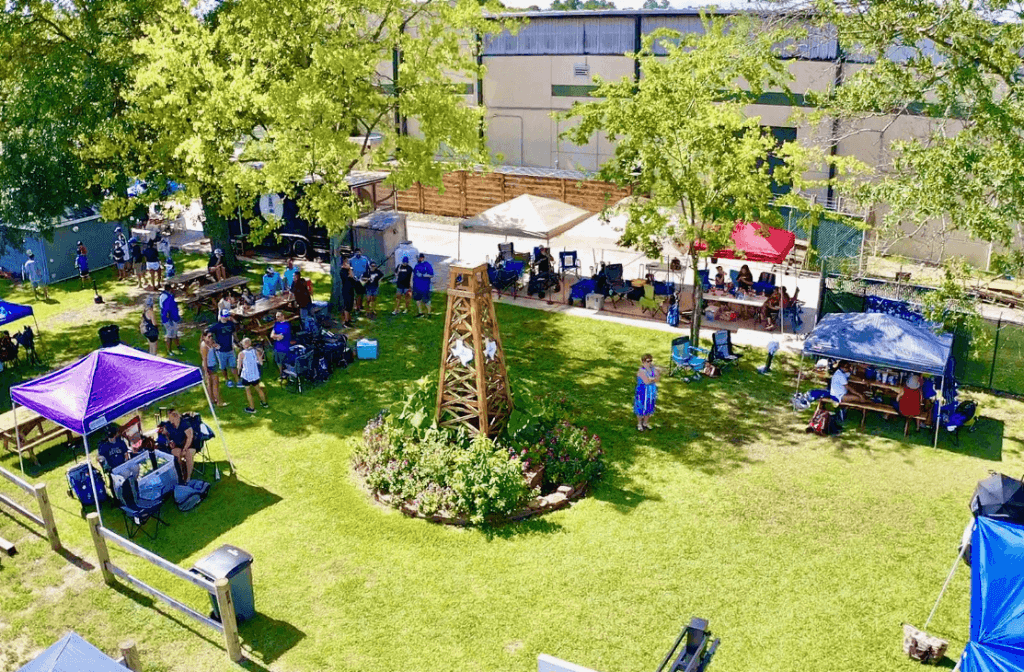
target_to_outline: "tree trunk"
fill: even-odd
[[[693,310],[691,324],[690,339],[693,346],[699,347],[700,343],[700,331],[703,314],[702,308],[703,286],[698,267],[699,261],[699,256],[691,254],[691,261],[694,285],[693,292]]]
[[[342,248],[347,246],[348,241],[347,231],[342,234],[332,235],[330,238],[330,274],[331,282],[330,305],[331,310],[340,313],[343,305],[342,294],[341,267],[343,259]]]
[[[205,219],[203,227],[204,233],[210,240],[211,250],[220,248],[224,254],[224,263],[229,272],[235,273],[240,267],[231,244],[231,236],[228,218],[221,214],[219,199],[204,193],[202,197]]]

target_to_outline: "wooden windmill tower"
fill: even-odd
[[[495,316],[486,264],[473,268],[454,264],[450,269],[447,308],[440,369],[437,409],[438,426],[451,428],[466,427],[473,436],[482,431],[492,438],[503,429],[512,411],[512,403],[499,328]]]

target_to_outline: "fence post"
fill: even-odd
[[[108,565],[110,559],[105,539],[100,532],[100,520],[98,512],[92,512],[87,515],[88,523],[97,554],[100,568],[104,581],[109,586],[114,586],[116,582],[115,577],[109,570]]]
[[[1000,312],[993,348],[993,354],[990,369],[989,388],[990,392],[993,388],[994,376],[994,371],[996,363],[1002,320],[1002,312]]]
[[[35,495],[41,516],[44,522],[45,531],[52,550],[56,551],[60,551],[62,547],[58,534],[50,502],[47,493],[45,484],[36,484],[34,487],[35,491]]]
[[[142,672],[142,668],[137,648],[135,642],[131,640],[128,640],[119,644],[120,651],[123,658],[123,665],[134,672]]]
[[[243,658],[239,639],[235,609],[228,579],[217,579],[215,585],[216,596],[227,652],[231,661],[238,662]]]
[[[424,213],[425,210],[423,184],[418,182],[417,184],[418,196],[418,204],[420,213]]]

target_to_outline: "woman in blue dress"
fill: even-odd
[[[637,373],[637,383],[634,398],[634,410],[638,422],[637,427],[638,431],[650,430],[649,420],[655,409],[657,394],[657,384],[660,380],[660,371],[654,366],[652,355],[648,353],[641,356],[641,366]]]

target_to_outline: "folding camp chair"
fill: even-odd
[[[170,525],[159,516],[164,500],[143,500],[138,497],[138,484],[136,478],[117,475],[112,477],[114,482],[114,494],[120,504],[120,508],[124,517],[126,532],[130,539],[135,537],[140,530],[150,539],[155,539],[158,535],[160,523],[167,527]],[[156,520],[156,526],[152,535],[143,527],[151,519]]]
[[[713,342],[709,355],[708,361],[712,362],[713,364],[723,366],[737,363],[743,354],[738,354],[733,351],[731,341],[731,331],[722,329],[714,332],[712,340]]]
[[[761,293],[769,296],[776,287],[776,277],[775,273],[765,272],[760,273],[758,281],[752,284],[752,288],[755,293]]]
[[[682,336],[672,340],[671,357],[672,364],[669,376],[680,374],[686,382],[699,380],[707,360],[708,350],[690,345],[690,336]]]
[[[711,288],[711,284],[709,274],[709,270],[705,269],[703,270],[698,270],[698,276],[700,277],[703,291],[705,293],[709,292]]]
[[[498,243],[498,253],[496,263],[500,265],[501,262],[513,261],[514,257],[514,243]]]
[[[607,281],[608,295],[615,303],[631,289],[631,285],[623,280],[624,269],[622,264],[609,264],[605,266],[603,273]]]
[[[182,415],[182,423],[187,422],[189,426],[193,429],[193,446],[197,449],[193,466],[194,471],[197,471],[205,476],[207,464],[212,464],[213,460],[209,450],[208,444],[211,439],[215,438],[215,434],[206,422],[204,422],[198,413],[190,412]]]
[[[129,446],[133,451],[137,451],[143,442],[144,436],[142,429],[141,417],[136,415],[123,425],[117,435],[125,439]],[[158,410],[158,423],[160,420]]]
[[[655,297],[655,286],[651,284],[644,285],[644,296],[639,299],[639,303],[642,313],[649,310],[651,311],[652,317],[656,317],[659,312],[664,312],[662,305]]]
[[[580,266],[578,255],[576,251],[564,251],[559,253],[560,273],[564,276],[567,272],[571,272],[578,277],[580,276],[581,264]]]

